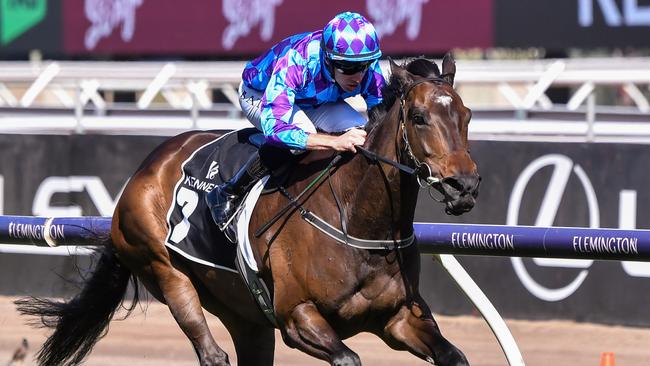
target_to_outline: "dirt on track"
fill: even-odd
[[[509,320],[507,323],[519,345],[527,365],[547,365],[598,366],[601,353],[605,351],[615,352],[616,366],[650,365],[650,329],[645,329],[587,324],[564,321],[525,321]],[[197,364],[192,348],[176,324],[165,306],[153,300],[147,307],[145,312],[138,310],[125,321],[113,321],[107,336],[99,342],[85,364],[95,366],[148,366],[171,365],[188,366]],[[464,351],[473,366],[499,366],[508,364],[498,344],[486,324],[480,318],[436,316],[440,326],[446,336]],[[14,298],[0,296],[0,365],[6,365],[23,337],[28,339],[30,347],[25,365],[34,365],[33,355],[46,338],[47,330],[31,328],[25,324],[26,318],[19,317],[12,302]],[[346,344],[360,355],[364,365],[375,366],[414,365],[429,365],[407,353],[392,350],[374,335],[362,334],[347,340]],[[289,366],[326,365],[325,363],[285,346],[278,332],[276,339],[276,364]],[[208,315],[210,326],[217,342],[230,355],[233,365],[236,365],[234,349],[227,333],[216,318]]]

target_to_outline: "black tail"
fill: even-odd
[[[79,294],[68,302],[60,302],[34,297],[16,300],[20,314],[41,317],[37,325],[56,329],[37,354],[39,365],[48,366],[79,365],[92,349],[96,342],[106,334],[108,325],[118,308],[122,305],[129,281],[131,277],[135,280],[129,269],[119,263],[113,251],[106,247],[101,250],[101,255],[94,271]],[[136,283],[133,302],[127,310],[126,318],[136,306],[139,300],[138,287]]]

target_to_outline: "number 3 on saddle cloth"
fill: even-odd
[[[237,245],[228,240],[213,221],[204,197],[216,186],[230,179],[258,149],[258,145],[263,141],[263,137],[256,128],[248,128],[226,134],[200,147],[181,165],[182,173],[180,180],[176,182],[172,203],[167,215],[169,230],[165,244],[171,250],[195,262],[236,273],[235,261],[237,254]],[[254,198],[259,197],[263,184],[268,180],[268,176],[252,190],[258,188]],[[255,202],[251,202],[250,212],[238,213],[250,215]],[[250,249],[245,249],[243,255],[246,256],[246,251],[250,252]]]

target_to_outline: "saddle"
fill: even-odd
[[[257,266],[252,267],[251,260],[243,260],[251,249],[244,249],[226,238],[213,221],[204,197],[217,185],[224,183],[234,175],[258,149],[263,141],[263,137],[256,128],[248,128],[228,133],[200,147],[190,155],[188,159],[181,164],[182,174],[175,186],[172,204],[168,211],[167,218],[169,230],[165,243],[168,249],[194,262],[217,269],[240,274],[263,312],[272,324],[275,323],[269,291],[257,274]],[[284,174],[280,176],[274,173],[274,179],[264,179],[264,184],[253,189],[257,189],[256,195],[269,193],[277,189],[277,182],[285,181],[288,172],[285,168]],[[232,225],[248,225],[248,221],[235,218]],[[242,205],[248,203],[251,212],[255,202],[243,198]],[[238,228],[238,232],[247,231],[247,229]],[[242,215],[242,210],[237,211]]]
[[[170,229],[166,241],[167,247],[189,259],[217,268],[236,271],[234,266],[236,246],[227,244],[221,245],[213,245],[225,240],[223,235],[213,222],[204,199],[205,195],[217,185],[222,184],[238,171],[251,155],[257,151],[257,146],[251,142],[251,137],[259,132],[254,127],[228,133],[198,148],[181,166],[182,172],[181,177],[175,186],[172,204],[168,211],[167,220]]]

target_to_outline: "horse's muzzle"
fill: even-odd
[[[476,172],[468,175],[458,176],[453,176],[444,178],[441,183],[441,192],[445,196],[444,201],[446,205],[445,210],[446,213],[452,215],[460,215],[471,210],[474,207],[476,199],[478,195],[481,178]]]

